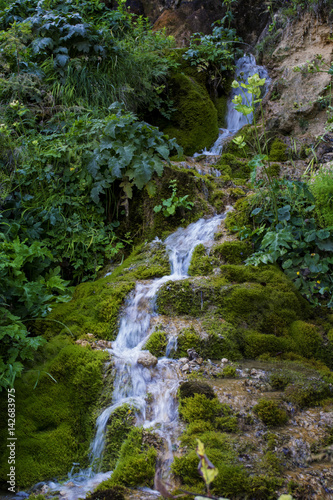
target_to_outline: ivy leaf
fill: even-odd
[[[48,37],[43,37],[45,38],[37,38],[34,40],[33,41],[31,45],[34,53],[37,54],[39,53],[46,48],[48,48],[52,49],[54,45],[52,38]]]
[[[132,199],[133,194],[132,185],[131,183],[127,181],[122,181],[124,182],[120,183],[120,187],[122,187],[126,195],[129,199]]]
[[[68,55],[64,54],[57,54],[55,58],[55,62],[61,67],[64,67],[70,59]]]

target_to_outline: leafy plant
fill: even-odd
[[[162,200],[162,204],[154,207],[154,212],[157,213],[162,212],[165,217],[169,217],[170,216],[175,215],[177,208],[181,208],[191,210],[194,204],[193,202],[188,201],[188,195],[181,197],[177,196],[177,180],[170,180],[169,186],[172,190],[172,194],[170,198]]]

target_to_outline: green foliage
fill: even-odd
[[[222,379],[223,378],[236,378],[237,376],[237,372],[235,367],[233,366],[225,366],[221,372]]]
[[[211,399],[215,398],[215,394],[213,389],[210,385],[204,382],[198,380],[194,381],[190,381],[184,382],[179,386],[179,395],[180,401],[187,398],[192,397],[196,394],[200,394],[204,395],[207,399]]]
[[[175,214],[176,210],[180,208],[183,209],[191,210],[194,204],[193,202],[188,201],[188,195],[181,197],[177,197],[177,180],[171,180],[168,187],[172,189],[172,194],[170,198],[162,200],[162,204],[154,207],[154,212],[157,213],[162,211],[163,214],[166,218]]]
[[[259,403],[253,407],[254,413],[261,419],[263,423],[269,427],[279,426],[285,424],[288,419],[287,413],[282,409],[278,405],[275,401],[269,400],[263,400],[265,399],[259,401]]]
[[[196,67],[198,72],[206,72],[211,85],[215,92],[221,86],[226,84],[226,78],[227,72],[232,72],[234,69],[234,64],[235,58],[241,54],[241,50],[237,46],[237,42],[241,42],[241,38],[236,35],[236,30],[232,28],[224,26],[226,18],[222,19],[224,20],[216,22],[211,35],[204,35],[201,33],[195,33],[191,36],[189,49],[183,55],[184,59],[190,61],[191,65]]]

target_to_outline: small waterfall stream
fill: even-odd
[[[252,95],[248,93],[243,94],[243,92],[239,89],[232,89],[232,90],[228,99],[226,119],[226,129],[221,128],[219,132],[219,137],[209,151],[205,150],[201,153],[196,153],[195,157],[203,153],[208,156],[221,155],[225,141],[234,135],[244,126],[253,122],[253,115],[251,114],[246,117],[236,110],[232,101],[235,96],[239,94],[242,95],[244,104],[247,104],[246,100],[252,105]],[[257,73],[259,74],[260,78],[266,78],[266,82],[264,91],[267,92],[270,80],[267,70],[262,66],[257,65],[254,56],[251,54],[246,54],[238,60],[237,59],[234,79],[246,83],[249,77]]]
[[[171,270],[171,275],[146,282],[138,282],[134,290],[127,299],[127,303],[121,318],[119,332],[110,352],[113,358],[116,372],[112,405],[106,408],[96,420],[96,433],[90,449],[91,467],[70,476],[70,481],[66,484],[49,483],[49,490],[60,490],[61,497],[70,500],[85,498],[88,491],[92,491],[99,483],[111,476],[112,471],[104,473],[94,471],[94,464],[98,463],[103,455],[107,423],[111,415],[119,406],[128,403],[136,407],[137,417],[137,424],[147,428],[151,428],[161,436],[167,445],[168,450],[164,459],[164,466],[166,470],[172,461],[172,440],[177,437],[178,414],[176,400],[176,393],[180,378],[178,361],[166,357],[159,359],[156,366],[144,366],[138,362],[143,354],[148,352],[142,349],[150,335],[150,321],[152,316],[157,314],[154,310],[157,292],[165,282],[186,279],[194,248],[202,242],[208,249],[213,243],[213,236],[226,213],[207,219],[201,219],[185,228],[179,228],[164,241],[169,255]],[[176,337],[170,337],[167,354],[176,347]],[[149,392],[151,401],[149,405],[151,410],[148,416],[146,396]]]

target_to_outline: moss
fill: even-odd
[[[183,383],[179,387],[178,393],[180,400],[185,399],[189,397],[193,397],[195,394],[199,394],[203,395],[208,399],[212,399],[216,397],[214,391],[210,385],[204,382],[200,381],[188,381]]]
[[[217,416],[219,416],[222,411],[222,407],[217,398],[208,399],[204,394],[195,393],[192,397],[187,398],[181,401],[179,412],[181,416],[184,420],[188,422],[192,422],[197,420],[201,420],[214,421]]]
[[[270,385],[276,390],[283,390],[290,384],[291,384],[294,378],[293,374],[291,372],[284,370],[277,370],[274,372],[270,374],[269,381]]]
[[[252,476],[249,480],[249,484],[247,492],[249,494],[251,494],[251,497],[256,499],[275,500],[277,497],[276,490],[280,488],[283,483],[283,479],[266,475],[260,475],[256,476]]]
[[[217,260],[213,257],[207,254],[206,249],[202,243],[196,246],[192,255],[191,261],[188,272],[189,276],[204,276],[212,274],[214,264],[217,265]]]
[[[147,350],[153,355],[156,357],[160,357],[165,356],[167,341],[166,333],[162,330],[156,329],[150,336],[148,340],[144,346],[143,349]]]
[[[202,342],[201,338],[194,328],[190,326],[190,328],[182,330],[177,340],[177,348],[175,353],[175,357],[179,358],[187,356],[187,350],[192,348],[196,350],[200,355],[201,351],[201,346]]]
[[[252,209],[251,207],[250,197],[242,198],[237,200],[234,206],[234,210],[230,212],[229,211],[225,220],[225,227],[230,230],[234,230],[235,227],[240,228],[249,225],[250,221],[250,214]]]
[[[106,432],[106,444],[103,459],[103,468],[106,470],[114,470],[117,461],[120,455],[121,446],[128,436],[135,422],[135,409],[128,404],[124,404],[115,410],[109,419]]]
[[[87,458],[90,442],[93,436],[94,424],[93,413],[98,395],[102,386],[102,372],[103,364],[107,357],[106,353],[98,351],[92,351],[69,343],[66,339],[62,339],[62,348],[55,356],[48,359],[45,355],[41,366],[35,365],[33,370],[28,370],[16,384],[16,427],[17,447],[16,470],[18,486],[25,488],[39,481],[64,476],[71,468],[73,462],[79,462],[83,467],[87,462]],[[5,479],[8,472],[5,463],[0,470],[1,477]],[[39,378],[36,388],[33,388],[39,373]],[[3,443],[7,442],[2,438]]]
[[[245,339],[244,354],[246,358],[254,359],[265,353],[268,353],[273,356],[289,351],[292,347],[289,339],[278,337],[274,335],[255,333],[257,332],[246,333]]]
[[[292,323],[289,328],[291,338],[294,340],[295,346],[294,351],[307,358],[315,357],[319,357],[322,345],[322,338],[320,334],[319,334],[315,325],[307,323],[299,320]]]
[[[116,485],[131,486],[145,486],[152,487],[155,473],[155,465],[157,453],[155,448],[144,441],[148,434],[149,436],[149,432],[139,428],[132,429],[127,438],[122,444],[117,465],[110,479],[103,482],[98,486],[97,491],[101,491],[106,490]],[[159,441],[152,435],[154,440]]]
[[[230,175],[233,178],[243,179],[248,179],[251,172],[251,168],[248,164],[247,160],[241,159],[236,155],[229,152],[222,154],[220,159],[215,166],[221,173]]]
[[[239,349],[239,345],[242,340],[242,336],[239,331],[234,326],[222,319],[220,315],[214,315],[209,312],[202,322],[202,326],[208,334],[208,336],[204,342],[203,353],[204,357],[207,357],[211,359],[220,359],[224,357],[232,360],[236,360],[242,357]]]
[[[287,422],[288,418],[287,414],[285,410],[281,409],[275,401],[269,400],[265,400],[263,399],[256,405],[253,408],[254,413],[258,416],[263,423],[269,427],[273,427],[283,425]]]
[[[316,379],[312,379],[299,382],[295,383],[288,386],[285,391],[285,398],[286,400],[303,408],[305,407],[318,405],[322,400],[333,396],[332,386],[326,382],[322,380]]]
[[[246,196],[244,190],[238,187],[236,188],[231,188],[228,190],[230,197],[236,200],[245,196]]]
[[[222,369],[220,377],[221,376],[223,378],[236,378],[237,376],[237,372],[235,367],[233,366],[227,366]]]
[[[218,124],[219,128],[225,128],[226,124],[227,105],[228,101],[228,97],[227,95],[223,95],[219,97],[216,97],[213,101],[217,111]]]
[[[278,164],[271,164],[267,169],[268,172],[271,177],[278,177],[279,175],[281,170],[281,166]]]
[[[223,211],[225,207],[226,203],[226,194],[224,190],[218,189],[214,189],[211,193],[209,197],[209,203],[215,207],[215,208],[219,213]]]
[[[277,456],[276,454],[271,451],[267,451],[269,452],[266,452],[262,459],[260,463],[260,469],[273,476],[278,476],[282,474],[283,468],[281,461]]]
[[[215,246],[214,246],[212,250],[212,254],[217,257],[223,259],[224,263],[237,264],[241,264],[245,259],[251,255],[252,251],[252,247],[248,242],[242,241],[227,241],[223,243]]]
[[[126,489],[123,487],[119,486],[115,486],[115,487],[105,490],[101,491],[97,491],[93,493],[86,497],[86,500],[125,500],[125,495]]]
[[[175,137],[177,141],[183,148],[185,154],[191,155],[203,149],[211,146],[218,136],[218,126],[217,111],[207,92],[206,88],[193,78],[183,73],[179,73],[171,77],[169,82],[170,86],[170,95],[177,110],[172,117],[172,123],[164,129],[164,133],[171,137]]]
[[[284,142],[277,138],[275,138],[270,148],[269,155],[269,159],[272,161],[285,161],[287,160],[287,156],[286,152],[287,150],[287,146]]]

